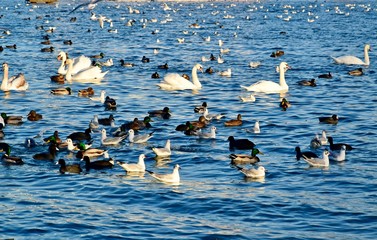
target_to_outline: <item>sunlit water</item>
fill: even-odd
[[[0,196],[0,238],[31,239],[245,239],[371,239],[376,237],[376,120],[377,89],[374,51],[370,53],[371,64],[360,77],[349,76],[347,72],[357,67],[334,64],[330,56],[353,55],[363,58],[363,45],[370,42],[372,49],[376,46],[376,3],[372,1],[355,1],[348,5],[343,1],[288,1],[286,6],[270,1],[259,3],[204,2],[200,3],[167,3],[174,11],[164,11],[162,2],[140,3],[100,2],[93,11],[112,19],[117,33],[109,33],[109,24],[100,30],[98,22],[91,21],[87,8],[79,9],[68,16],[68,12],[81,2],[70,4],[62,0],[59,5],[26,5],[23,1],[3,0],[0,8],[2,28],[11,30],[11,35],[1,34],[0,45],[5,48],[0,54],[1,62],[9,62],[11,75],[24,72],[31,88],[25,92],[1,93],[1,111],[26,117],[23,126],[6,126],[4,141],[12,146],[12,154],[22,157],[25,162],[23,166],[1,165],[0,170],[1,181]],[[166,106],[172,110],[171,120],[154,119],[153,126],[154,137],[145,145],[123,143],[114,147],[107,147],[111,157],[119,161],[136,162],[139,154],[146,153],[147,170],[169,173],[177,162],[181,167],[181,184],[175,187],[154,181],[148,174],[141,176],[128,176],[118,164],[112,169],[77,175],[72,174],[60,175],[56,163],[32,160],[33,154],[48,150],[45,144],[28,150],[23,145],[25,137],[34,137],[42,130],[46,130],[43,136],[50,135],[57,129],[64,140],[70,133],[84,130],[95,113],[101,118],[113,113],[117,126],[136,117],[143,119],[148,110],[161,109]],[[56,56],[61,49],[73,57],[105,53],[104,61],[112,57],[114,64],[105,78],[97,84],[76,82],[59,85],[50,81],[50,76],[55,75],[59,65]],[[329,169],[309,168],[303,160],[296,163],[294,149],[296,145],[307,151],[311,139],[324,129],[336,142],[347,142],[356,148],[347,154],[347,161],[340,164],[331,162]],[[268,170],[265,178],[258,181],[246,178],[230,164],[227,137],[232,136],[251,139],[263,153],[260,164]],[[199,73],[203,88],[194,94],[191,90],[167,92],[159,89],[156,85],[162,79],[151,79],[151,74],[157,71],[162,77],[166,72],[190,73],[193,65],[198,62],[205,68],[212,66],[217,72],[232,68],[231,78]],[[217,140],[203,140],[175,131],[176,126],[189,120],[197,120],[199,116],[192,110],[206,100],[211,113],[226,113],[226,119],[210,123],[217,127]],[[241,103],[238,97],[250,94],[241,89],[239,85],[249,85],[261,79],[279,80],[275,68],[281,61],[285,61],[293,68],[285,73],[290,92],[282,96],[275,94],[255,94],[255,103]],[[77,96],[77,90],[92,86],[98,96],[101,89],[117,100],[118,108],[114,111],[106,111],[102,104]],[[155,160],[151,147],[164,146],[166,139],[171,139],[173,152],[171,158],[162,162]],[[38,26],[57,28],[50,36],[55,51],[51,53],[40,52],[42,36],[48,34]],[[224,55],[225,63],[201,62],[201,57],[219,54],[218,39],[231,51]],[[329,72],[333,74],[333,79],[318,79],[316,88],[299,86],[296,82],[303,79],[310,79]],[[74,92],[71,96],[55,96],[50,94],[51,89],[70,85]],[[336,125],[319,124],[318,117],[338,114],[341,121]],[[236,117],[239,112],[245,121],[241,127],[225,127],[223,122]],[[26,120],[27,113],[33,109],[43,114],[43,121],[31,122]],[[70,163],[79,162],[73,155],[63,150],[58,156]],[[280,98],[285,97],[293,104],[286,112],[279,108]],[[249,132],[256,120],[260,120],[261,134],[254,134]],[[120,67],[120,58],[135,64],[133,68]],[[271,59],[270,53],[282,49],[286,55]],[[100,147],[100,133],[93,133],[94,147]],[[249,67],[249,61],[261,61],[261,67],[254,69]],[[139,10],[142,14],[130,14],[127,5]],[[156,68],[165,63],[170,64],[167,72]],[[141,63],[142,56],[150,57],[150,63]],[[73,45],[64,45],[63,40],[72,39]],[[132,27],[125,25],[131,19],[136,20]],[[196,29],[188,26],[197,22],[201,27]],[[4,47],[17,44],[16,51]],[[177,38],[185,38],[185,42],[179,45]],[[211,41],[207,42],[202,39],[211,35]],[[160,49],[158,54],[152,53],[155,48]],[[315,151],[321,155],[324,147]],[[76,22],[69,21],[73,17],[78,17]],[[228,14],[235,18],[223,18]],[[146,28],[141,28],[146,19]]]

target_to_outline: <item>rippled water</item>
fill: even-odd
[[[363,45],[370,42],[372,49],[376,46],[376,3],[372,1],[353,1],[349,6],[343,1],[287,1],[290,7],[271,1],[238,3],[220,2],[186,3],[168,3],[175,11],[164,11],[161,2],[142,3],[100,2],[93,11],[112,19],[118,34],[108,33],[108,22],[102,30],[96,22],[89,20],[90,15],[86,7],[67,15],[79,2],[68,5],[72,1],[61,0],[59,5],[28,5],[21,1],[3,0],[0,9],[2,27],[12,32],[0,39],[0,46],[17,44],[17,50],[6,49],[0,53],[0,59],[9,63],[11,75],[24,72],[31,88],[25,92],[0,93],[3,113],[26,116],[32,108],[43,114],[43,121],[25,123],[20,126],[7,126],[4,130],[6,136],[2,141],[12,145],[12,154],[22,157],[26,164],[19,166],[1,165],[0,172],[2,186],[0,190],[1,238],[30,239],[65,239],[71,237],[78,239],[256,239],[371,239],[376,237],[376,132],[376,86],[375,52],[370,52],[371,64],[360,78],[346,74],[356,66],[335,65],[330,57],[348,54],[363,57]],[[44,137],[57,129],[63,139],[74,131],[83,131],[95,113],[104,118],[114,113],[117,125],[145,116],[148,110],[169,106],[173,115],[169,121],[156,119],[153,123],[154,137],[145,145],[123,143],[115,147],[108,147],[109,155],[119,161],[136,162],[139,154],[145,153],[147,169],[158,172],[170,172],[176,162],[181,165],[181,185],[173,186],[156,182],[147,174],[141,177],[127,176],[121,167],[79,175],[67,174],[62,176],[54,162],[41,162],[33,160],[32,155],[47,150],[47,145],[27,150],[23,144],[25,138],[35,136],[42,130],[46,130]],[[114,64],[100,84],[66,83],[75,92],[70,96],[52,96],[49,90],[62,86],[51,82],[49,77],[56,74],[59,63],[55,58],[60,50],[67,51],[72,57],[105,53],[104,61],[112,57]],[[170,68],[167,72],[190,73],[192,66],[212,53],[218,56],[220,38],[231,53],[224,55],[225,63],[203,62],[204,69],[211,66],[217,71],[232,68],[231,78],[199,73],[203,88],[199,92],[183,91],[165,92],[156,86],[160,79],[151,79],[151,74],[158,71],[162,77],[165,73],[156,67],[167,62]],[[311,138],[324,129],[338,142],[347,142],[356,148],[347,154],[347,161],[339,164],[331,162],[330,169],[310,168],[302,161],[296,163],[294,149],[296,145],[308,151]],[[245,178],[230,164],[227,137],[231,136],[253,140],[262,152],[260,165],[268,169],[266,177],[258,181]],[[199,117],[192,109],[206,100],[212,113],[227,113],[226,119],[211,123],[217,127],[217,139],[210,141],[203,141],[174,130],[177,125]],[[240,103],[238,96],[250,94],[240,89],[240,85],[249,85],[260,79],[279,80],[274,67],[284,60],[293,68],[285,74],[290,91],[283,96],[276,94],[256,94],[256,103]],[[77,96],[77,91],[92,85],[97,95],[102,89],[118,101],[117,111],[106,111],[101,104]],[[156,161],[150,148],[164,145],[167,138],[172,140],[173,155],[166,161]],[[56,27],[56,31],[50,35],[55,51],[51,53],[40,52],[42,37],[47,34],[38,26]],[[297,86],[296,81],[313,78],[328,72],[332,72],[334,79],[318,79],[316,88]],[[341,121],[336,125],[318,124],[318,117],[338,114]],[[245,122],[241,127],[225,127],[223,121],[236,117],[240,112]],[[63,151],[57,156],[71,163],[78,162],[73,154]],[[293,104],[286,112],[279,108],[280,98],[285,97]],[[256,120],[260,121],[262,132],[258,135],[245,131],[252,128]],[[285,55],[279,58],[271,58],[270,53],[277,50],[285,50]],[[120,67],[120,58],[135,64],[133,68]],[[256,69],[248,67],[249,61],[261,61],[262,65]],[[100,147],[100,133],[94,133],[94,147]],[[129,14],[127,5],[140,10],[143,14]],[[148,22],[143,29],[141,19],[158,19],[157,23]],[[140,63],[143,55],[151,58],[151,63]],[[132,28],[125,25],[129,19],[136,19]],[[188,25],[199,22],[201,28],[193,29]],[[74,41],[72,46],[62,44],[67,39]],[[183,37],[186,42],[180,45],[176,39]],[[202,37],[211,36],[211,42],[205,42]],[[70,22],[70,17],[77,17],[77,22]],[[157,55],[153,54],[154,47],[160,50]],[[235,18],[222,18],[228,13]],[[290,21],[283,20],[290,15]],[[316,20],[310,23],[307,18]]]

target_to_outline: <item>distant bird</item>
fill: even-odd
[[[159,64],[158,69],[163,69],[167,70],[169,68],[167,63],[166,63],[162,65],[160,65]]]
[[[108,96],[107,95],[104,102],[104,106],[108,109],[113,109],[117,107],[117,104],[115,99]]]
[[[160,75],[156,72],[152,74],[151,77],[152,79],[156,79],[160,78]]]
[[[212,67],[210,67],[206,69],[205,72],[205,73],[212,74],[214,73],[214,71]]]
[[[240,100],[243,102],[255,102],[256,100],[256,99],[253,95],[253,94],[248,95],[250,96],[239,96]]]
[[[43,49],[42,47],[41,52],[54,52],[54,47],[50,46],[52,47],[44,48]]]
[[[290,102],[285,98],[283,98],[280,103],[279,105],[282,110],[285,111],[291,106]]]
[[[56,165],[60,165],[59,171],[61,174],[70,173],[74,173],[78,174],[82,172],[82,170],[79,164],[66,165],[66,163],[64,159],[59,159]]]
[[[252,149],[255,147],[255,144],[251,141],[247,139],[238,139],[236,140],[233,136],[229,136],[228,138],[229,144],[229,149],[232,150],[237,149],[241,150]]]
[[[318,78],[331,79],[332,78],[332,74],[330,72],[327,74],[322,74],[318,76]]]
[[[338,152],[332,151],[330,154],[332,160],[340,162],[344,161],[346,158],[346,145],[342,145],[340,151]]]
[[[249,169],[236,166],[238,170],[242,173],[247,177],[250,178],[263,178],[265,177],[265,173],[266,171],[264,167],[263,166],[259,166],[257,169],[253,168],[253,167]]]
[[[113,114],[110,114],[109,117],[105,118],[98,118],[98,123],[105,126],[111,126],[111,125],[115,120]]]
[[[141,61],[144,63],[149,63],[150,61],[150,59],[145,56],[143,56]]]
[[[330,150],[333,151],[337,150],[341,150],[342,146],[346,146],[346,150],[349,151],[350,151],[354,148],[351,145],[343,143],[338,143],[334,144],[333,141],[333,137],[328,137],[328,141],[330,145]]]
[[[145,164],[144,159],[146,158],[145,154],[140,154],[139,157],[139,159],[137,163],[127,163],[118,161],[117,163],[127,172],[133,172],[133,173],[137,172],[141,173],[145,172]]]
[[[93,10],[98,2],[105,1],[103,0],[91,0],[91,1],[84,3],[81,4],[77,6],[71,11],[68,14],[68,15],[72,13],[78,9],[85,6],[88,6],[88,9]]]
[[[149,117],[159,117],[163,119],[169,119],[171,116],[169,107],[165,107],[161,110],[154,110],[148,111]]]
[[[255,156],[258,154],[262,154],[263,156],[263,153],[256,148],[253,148],[250,155],[246,154],[230,154],[229,157],[231,160],[231,164],[237,165],[242,164],[254,164],[259,162],[260,161],[259,157]]]
[[[321,123],[336,124],[337,124],[339,119],[337,115],[334,114],[330,117],[319,117],[319,122]]]
[[[307,162],[310,166],[317,167],[328,167],[329,165],[329,154],[328,150],[324,150],[322,158],[309,158],[304,155],[303,156],[303,160]]]
[[[310,86],[314,87],[318,85],[316,85],[316,80],[314,79],[310,79],[312,80],[303,80],[296,82],[300,85],[305,86]]]
[[[51,94],[58,95],[71,95],[72,91],[70,87],[65,87],[67,88],[61,88],[53,89],[49,92],[51,92]]]
[[[302,153],[300,148],[298,145],[295,149],[296,153],[296,160],[298,161],[305,156],[308,158],[318,158],[318,155],[313,152],[307,151],[303,152]]]
[[[363,69],[361,68],[357,68],[357,69],[349,71],[348,74],[354,76],[359,76],[363,75]]]
[[[94,95],[94,89],[91,87],[86,88],[88,89],[81,89],[78,91],[78,95],[81,96],[90,96]]]
[[[180,167],[177,163],[174,168],[172,173],[168,174],[158,174],[148,170],[146,170],[152,177],[162,182],[170,184],[176,184],[180,183],[180,178],[179,171]]]
[[[232,68],[228,68],[227,70],[219,72],[219,75],[222,76],[231,77],[232,72],[231,69]]]
[[[256,121],[253,128],[253,132],[258,134],[262,131],[260,131],[260,126],[259,121]]]
[[[31,110],[27,116],[27,119],[30,121],[37,121],[42,119],[43,117],[42,115],[37,113],[35,110]]]
[[[210,132],[199,132],[198,135],[199,138],[210,139],[215,139],[216,137],[216,132],[217,128],[214,126],[213,125],[210,129]]]

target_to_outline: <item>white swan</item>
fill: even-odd
[[[101,80],[108,72],[109,71],[103,72],[102,72],[100,67],[96,66],[92,66],[79,72],[75,74],[72,74],[73,62],[73,60],[71,59],[67,59],[66,62],[67,66],[68,64],[68,69],[66,75],[66,79],[67,81],[78,80]]]
[[[289,69],[289,65],[285,62],[281,62],[279,66],[279,73],[280,75],[279,79],[279,83],[278,83],[271,81],[263,80],[259,81],[256,83],[249,86],[249,87],[240,85],[242,89],[243,88],[247,90],[248,91],[260,92],[269,93],[276,93],[287,92],[289,88],[285,80],[285,71]]]
[[[356,65],[365,65],[369,66],[370,62],[368,53],[371,49],[370,45],[368,44],[367,43],[364,47],[364,56],[365,62],[358,58],[354,56],[342,56],[337,58],[333,57],[332,57],[337,64],[341,64]]]
[[[203,73],[203,68],[201,64],[196,64],[192,69],[192,82],[183,77],[177,73],[172,73],[165,75],[163,81],[156,85],[158,86],[164,90],[178,90],[193,89],[193,90],[202,88],[202,86],[198,78],[197,74],[197,70],[199,70]]]
[[[18,75],[8,78],[9,72],[9,66],[7,63],[3,63],[2,67],[3,69],[3,78],[1,86],[1,90],[6,91],[13,90],[17,90],[22,91],[27,90],[29,86],[25,79],[24,75],[23,73],[19,73]]]
[[[81,56],[73,59],[73,65],[72,72],[71,72],[73,75],[84,69],[90,68],[92,63],[91,59],[83,55]],[[64,75],[66,75],[67,72],[66,65],[65,63],[68,58],[68,54],[65,52],[60,52],[57,58],[61,63],[60,67],[58,69],[58,73]]]

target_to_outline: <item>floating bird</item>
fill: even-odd
[[[133,173],[137,172],[141,173],[145,172],[146,169],[144,159],[146,158],[145,154],[140,154],[139,157],[139,159],[137,163],[126,163],[118,161],[117,163],[127,172],[133,172]]]
[[[42,47],[41,52],[53,52],[54,51],[54,47],[50,46],[52,47],[44,48],[43,49]]]
[[[144,143],[148,141],[149,139],[153,137],[153,132],[148,134],[138,135],[135,136],[134,131],[135,130],[131,129],[127,132],[129,133],[128,138],[129,142],[134,143]]]
[[[330,145],[330,150],[333,151],[337,150],[341,150],[341,149],[343,145],[346,146],[346,150],[349,151],[350,151],[354,148],[351,145],[343,143],[338,143],[334,144],[333,141],[333,137],[328,137],[328,141]]]
[[[13,156],[9,156],[9,155],[5,153],[2,157],[2,161],[7,164],[17,165],[21,165],[24,164],[24,163],[21,157]]]
[[[337,115],[334,114],[330,117],[319,117],[319,122],[321,123],[336,124],[337,124],[339,119]]]
[[[183,90],[190,89],[194,90],[201,89],[202,87],[197,75],[197,71],[199,70],[203,73],[203,68],[201,64],[196,64],[192,69],[192,82],[186,79],[177,73],[170,73],[164,76],[164,78],[157,86],[164,90]]]
[[[50,136],[43,139],[43,140],[45,143],[49,143],[60,144],[62,142],[59,136],[59,132],[58,131],[54,131],[53,135]]]
[[[108,154],[107,153],[107,150],[100,149],[94,148],[88,148],[90,149],[78,151],[76,154],[76,158],[82,159],[83,158],[86,156],[91,157],[97,157]]]
[[[250,62],[249,65],[251,68],[256,68],[260,66],[261,64],[261,62],[257,61],[259,62]]]
[[[321,145],[325,145],[329,143],[328,142],[327,135],[325,130],[322,130],[322,133],[320,138],[319,139],[321,143]]]
[[[79,164],[66,165],[66,163],[64,159],[59,159],[56,165],[60,165],[59,171],[61,174],[70,173],[74,173],[78,174],[82,172],[82,170]]]
[[[259,121],[256,121],[253,128],[253,132],[258,134],[262,131],[260,131],[260,126]]]
[[[163,69],[167,70],[169,68],[167,63],[166,63],[162,65],[160,65],[159,64],[158,69]]]
[[[180,167],[177,163],[174,168],[172,173],[168,174],[158,174],[151,171],[146,170],[152,177],[162,182],[172,184],[177,184],[180,182],[180,178],[179,171]]]
[[[340,150],[341,151],[337,152],[332,151],[330,155],[332,160],[340,162],[345,160],[346,158],[346,146],[344,145],[342,145]]]
[[[162,148],[152,148],[152,150],[156,155],[158,157],[167,157],[171,155],[171,144],[169,138],[166,142],[165,146]]]
[[[260,161],[259,157],[255,156],[258,154],[264,155],[263,154],[263,153],[256,148],[253,148],[250,155],[244,154],[230,154],[229,157],[231,160],[231,164],[237,165],[242,164],[254,164]]]
[[[148,111],[149,117],[159,117],[163,119],[169,119],[171,116],[169,107],[165,107],[161,110],[154,110]]]
[[[227,69],[227,70],[219,72],[219,75],[222,76],[231,77],[232,72],[230,68]]]
[[[121,66],[126,67],[134,67],[135,65],[135,64],[128,62],[126,62],[122,59],[120,60]]]
[[[67,138],[73,139],[71,140],[73,141],[82,141],[87,140],[87,141],[91,140],[91,130],[92,129],[88,128],[84,131],[86,132],[75,132],[70,134]]]
[[[275,51],[277,52],[272,52],[270,56],[271,57],[276,58],[284,55],[284,51],[280,50]]]
[[[107,95],[104,102],[104,106],[108,109],[113,109],[117,107],[117,104],[115,99],[108,96]]]
[[[200,138],[211,139],[215,139],[216,137],[216,132],[217,128],[214,126],[212,126],[210,130],[210,132],[204,132],[206,133],[200,132],[198,133],[198,137]]]
[[[311,139],[310,146],[315,149],[317,148],[320,148],[322,145],[321,141],[317,134],[316,135],[312,140]]]
[[[336,57],[331,57],[334,59],[335,63],[339,64],[356,65],[364,65],[368,66],[370,63],[369,56],[368,52],[372,49],[371,48],[369,44],[366,44],[364,47],[364,61],[354,56],[345,56],[334,58]]]
[[[303,160],[307,162],[310,166],[317,167],[328,167],[329,165],[329,154],[328,150],[324,150],[322,158],[309,158],[304,155],[303,156]]]
[[[203,114],[207,108],[207,102],[203,102],[202,105],[198,106],[197,105],[194,109],[194,112],[197,113]]]
[[[94,89],[91,87],[86,88],[88,89],[81,89],[78,91],[78,95],[81,96],[90,96],[94,95]]]
[[[236,140],[233,136],[229,136],[228,138],[229,144],[229,149],[232,150],[237,149],[241,150],[252,149],[255,147],[255,144],[251,141],[247,139],[238,139]]]
[[[100,96],[98,97],[91,97],[90,100],[96,101],[100,101],[102,103],[106,102],[105,101],[105,96],[106,92],[107,91],[103,90],[100,92]]]
[[[302,80],[297,82],[298,84],[299,85],[306,86],[310,86],[314,87],[318,85],[316,85],[316,80],[314,79],[310,79],[312,80]]]
[[[205,73],[212,74],[214,73],[214,71],[212,67],[210,67],[206,69],[205,72]]]
[[[357,68],[357,69],[349,71],[348,74],[354,76],[359,76],[363,75],[363,69],[361,68]]]
[[[118,137],[107,137],[106,132],[106,130],[104,129],[102,129],[101,134],[101,144],[104,145],[114,145],[118,144],[122,141],[127,137],[126,135]]]
[[[73,75],[77,74],[79,72],[89,68],[92,66],[92,63],[91,59],[83,55],[81,55],[81,56],[70,60],[73,61],[73,65],[70,73]],[[60,67],[58,69],[58,74],[65,75],[67,74],[68,69],[66,69],[66,66],[70,66],[66,62],[68,59],[68,53],[66,52],[60,51],[57,57],[57,59],[62,62],[61,63]]]
[[[24,117],[20,116],[18,116],[12,115],[14,116],[9,116],[5,113],[3,112],[2,111],[1,116],[3,119],[5,124],[12,125],[19,125],[23,123],[22,118]]]
[[[331,79],[332,78],[332,74],[330,72],[327,74],[322,74],[318,76],[318,78]]]
[[[305,156],[308,158],[318,158],[318,155],[313,152],[308,151],[302,152],[299,146],[298,145],[295,149],[296,153],[296,160],[298,161]]]
[[[237,119],[232,119],[225,122],[224,123],[225,126],[239,126],[243,124],[241,123],[243,123],[241,114],[238,114],[237,117]]]
[[[115,120],[113,114],[110,114],[108,118],[99,118],[99,119],[97,118],[99,124],[106,126],[111,126],[112,124]],[[96,114],[94,117],[95,119]]]
[[[9,71],[9,66],[7,63],[3,63],[2,65],[3,71],[3,78],[1,86],[1,90],[6,91],[14,90],[23,91],[27,90],[29,86],[28,82],[26,82],[25,78],[23,73],[19,73],[18,75],[12,76],[9,78],[8,79]]]
[[[241,84],[241,88],[243,88],[247,90],[247,91],[251,91],[269,93],[276,93],[287,92],[289,88],[285,80],[285,71],[291,68],[289,66],[286,62],[281,62],[279,66],[279,83],[277,83],[272,81],[262,80],[247,87],[248,86],[242,86]]]
[[[151,77],[152,79],[156,79],[160,78],[160,75],[156,72],[152,74]]]
[[[67,88],[61,88],[53,89],[49,92],[51,92],[51,94],[58,95],[71,95],[72,91],[70,87],[65,87]]]
[[[103,160],[91,161],[89,157],[90,156],[85,156],[80,160],[85,162],[85,167],[86,171],[89,171],[91,169],[99,170],[108,168],[112,168],[114,165],[114,161],[111,157],[109,160]]]
[[[56,145],[56,144],[53,143],[49,145],[48,152],[38,153],[33,155],[33,159],[38,160],[54,160],[57,154],[58,149]]]
[[[248,169],[237,166],[236,166],[238,170],[246,176],[246,177],[251,178],[263,178],[265,177],[265,173],[266,171],[264,167],[263,166],[259,166],[257,169],[253,168]]]
[[[280,103],[279,106],[283,109],[281,110],[286,111],[288,107],[292,106],[291,105],[289,101],[285,98],[283,98]]]
[[[65,62],[65,64],[69,66],[68,67],[66,74],[66,80],[69,81],[75,80],[80,81],[100,80],[104,78],[105,76],[109,71],[103,72],[102,71],[100,67],[96,66],[92,66],[88,68],[84,69],[80,71],[75,74],[72,73],[73,67],[73,60],[68,58]]]
[[[254,94],[250,94],[249,96],[244,96],[246,97],[240,96],[239,97],[242,102],[255,102],[256,98],[252,95]]]
[[[145,56],[143,56],[141,61],[144,63],[149,63],[150,61],[150,59]]]
[[[43,117],[42,115],[37,113],[35,110],[31,110],[27,116],[27,119],[30,121],[37,121],[42,119]]]

